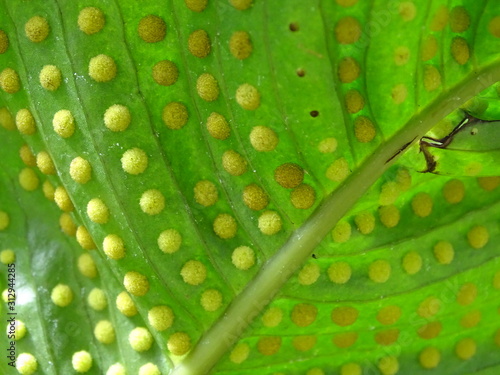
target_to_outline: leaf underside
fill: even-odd
[[[39,374],[75,373],[75,353],[86,350],[93,359],[87,374],[119,374],[117,362],[131,374],[204,373],[239,374],[264,373],[309,374],[496,374],[500,369],[500,259],[498,255],[500,207],[496,155],[439,153],[443,175],[424,173],[426,162],[415,141],[440,120],[433,137],[445,137],[461,119],[463,102],[497,81],[500,74],[500,3],[493,1],[313,1],[211,0],[70,2],[32,0],[28,2],[0,2],[0,182],[0,253],[2,264],[15,263],[15,304],[2,304],[2,316],[13,310],[28,332],[15,342],[16,356],[26,352],[35,357]],[[301,251],[299,268],[283,269],[282,284],[270,285],[267,298],[252,289],[269,266],[303,235],[322,232],[329,233]],[[495,116],[499,90],[494,85],[464,106],[465,110]],[[344,194],[354,200],[329,221],[321,213]],[[230,306],[256,306],[252,314],[238,317],[236,325],[223,319]],[[68,286],[72,295],[67,306],[57,306],[56,285]],[[138,312],[126,312],[116,297],[128,291]],[[151,346],[132,336],[145,327],[152,336]],[[236,328],[217,340],[210,331],[227,325]],[[85,181],[85,167],[75,168],[77,157],[87,160],[91,173]],[[7,289],[7,265],[1,269],[0,288]],[[17,373],[2,358],[0,373]],[[112,109],[122,108],[113,121],[104,117]],[[210,345],[222,347],[223,357],[210,353]],[[59,116],[69,113],[73,121],[60,123]],[[48,74],[47,65],[54,65],[60,76]],[[30,372],[18,360],[19,373]],[[146,284],[132,276],[146,276]]]

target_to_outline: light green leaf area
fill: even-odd
[[[53,374],[213,374],[495,374],[500,368],[500,293],[498,151],[433,149],[442,175],[425,173],[426,160],[419,148],[420,137],[444,138],[464,119],[464,111],[485,121],[499,120],[497,82],[500,78],[500,4],[494,0],[430,1],[313,1],[211,0],[70,2],[33,0],[0,2],[0,237],[2,316],[15,311],[18,324],[15,344],[2,338],[5,348],[14,347],[17,372],[5,357],[0,363],[0,373]],[[15,263],[15,299],[8,295],[9,264]]]

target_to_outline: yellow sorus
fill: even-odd
[[[208,0],[184,0],[187,7],[192,11],[198,12],[202,12],[206,7],[208,3]]]
[[[338,142],[337,139],[333,137],[329,137],[322,140],[318,145],[318,151],[325,154],[328,153],[334,153],[338,146]]]
[[[9,215],[5,212],[4,211],[0,211],[0,231],[4,230],[8,227],[10,223],[10,219]]]
[[[472,228],[471,228],[467,234],[467,238],[469,243],[472,248],[476,249],[480,249],[482,248],[488,243],[489,239],[489,232],[487,228],[481,225],[477,225]]]
[[[260,338],[257,344],[257,349],[259,353],[263,355],[268,356],[272,355],[276,353],[280,350],[282,342],[282,340],[281,336],[266,336]]]
[[[423,218],[428,216],[432,213],[433,203],[432,197],[427,193],[421,192],[416,194],[413,198],[411,203],[414,213],[419,217]]]
[[[198,77],[196,85],[197,92],[200,97],[204,100],[209,102],[214,101],[218,98],[220,92],[219,88],[218,83],[214,76],[208,73],[204,73]]]
[[[176,130],[180,129],[185,126],[188,120],[189,116],[186,106],[184,104],[177,102],[171,102],[164,107],[162,113],[162,119],[165,124],[169,129]]]
[[[191,347],[191,343],[190,338],[186,333],[182,332],[173,333],[169,338],[167,342],[167,347],[170,352],[175,355],[180,356],[185,354],[189,351]]]
[[[69,138],[74,134],[75,130],[75,122],[72,113],[68,110],[60,110],[55,113],[54,117],[52,122],[54,130],[57,134],[63,138]]]
[[[0,31],[0,54],[2,54],[6,52],[9,46],[9,39],[5,31],[1,30]]]
[[[101,311],[105,309],[106,308],[108,304],[106,295],[102,289],[97,288],[93,288],[90,292],[87,298],[88,303],[91,308],[97,311]]]
[[[408,62],[410,58],[410,49],[406,46],[399,46],[395,49],[394,54],[394,63],[398,66],[402,66],[408,63]]]
[[[217,202],[218,198],[218,194],[216,186],[211,182],[207,180],[203,180],[197,182],[194,188],[194,197],[196,202],[203,206],[208,207],[213,205]]]
[[[243,174],[247,171],[247,162],[240,154],[233,150],[227,150],[222,156],[222,165],[225,171],[230,174],[234,176],[239,176]]]
[[[348,161],[343,157],[342,157],[335,160],[327,169],[325,174],[328,179],[335,182],[340,182],[344,180],[350,173]]]
[[[91,278],[95,278],[97,275],[97,269],[95,263],[93,259],[89,253],[84,253],[78,258],[78,262],[77,265],[79,270],[82,275]]]
[[[110,344],[114,342],[115,340],[115,332],[114,328],[112,324],[109,320],[100,320],[96,325],[94,329],[94,335],[97,340],[101,343],[106,344]]]
[[[253,0],[229,0],[229,1],[234,8],[238,10],[245,10],[251,7],[253,2]]]
[[[18,75],[16,71],[10,68],[5,68],[0,74],[0,88],[7,93],[13,94],[19,91],[20,87],[20,80]]]
[[[149,310],[148,315],[148,320],[151,326],[158,331],[163,331],[171,327],[173,323],[174,319],[174,315],[172,309],[167,306],[155,306]]]
[[[426,369],[432,369],[438,366],[439,363],[441,359],[441,354],[440,352],[437,348],[433,347],[427,347],[420,352],[419,357],[419,361],[422,367]]]
[[[0,109],[0,126],[8,130],[12,130],[16,129],[16,127],[14,119],[12,115],[7,108],[3,107],[1,108]],[[3,89],[1,78],[2,78],[1,73],[0,75],[0,86]]]
[[[399,3],[398,12],[402,19],[407,22],[412,21],[415,17],[417,13],[417,11],[416,7],[414,3],[410,1],[406,1]]]
[[[105,203],[101,199],[97,198],[93,198],[88,202],[87,207],[87,214],[90,220],[94,222],[94,223],[103,224],[107,223],[109,219],[109,210]]]
[[[469,46],[467,42],[464,38],[460,37],[456,37],[452,39],[451,50],[451,54],[455,61],[460,65],[464,65],[469,61],[470,55],[470,51]]]
[[[38,188],[39,184],[39,179],[34,170],[30,168],[26,168],[22,169],[19,175],[19,182],[22,188],[27,191],[33,191]]]
[[[500,176],[494,176],[490,177],[480,177],[477,179],[479,186],[483,189],[487,191],[492,191],[497,188],[500,184]]]
[[[399,370],[399,363],[396,357],[392,356],[388,356],[380,359],[378,363],[378,367],[382,375],[395,375]]]
[[[177,81],[179,74],[178,68],[172,61],[166,60],[162,60],[157,63],[153,66],[152,73],[153,78],[155,82],[161,85],[165,86],[169,86],[173,84]]]
[[[81,157],[77,157],[72,160],[70,164],[70,168],[69,172],[72,179],[76,182],[81,184],[85,184],[90,180],[91,176],[92,169],[90,163],[86,160]]]
[[[11,329],[10,323],[7,327],[7,335],[14,333],[14,335],[13,339],[17,341],[18,341],[25,337],[27,330],[26,326],[24,322],[18,319],[15,320],[14,328],[14,332]]]
[[[200,303],[204,310],[207,311],[211,312],[215,311],[221,307],[222,303],[222,295],[218,290],[212,289],[208,289],[202,293],[201,300],[200,298]]]
[[[469,28],[470,24],[470,17],[466,9],[462,6],[457,6],[451,9],[449,22],[451,31],[455,33],[460,33],[465,31]]]
[[[87,229],[83,226],[78,226],[76,232],[76,237],[77,241],[83,249],[90,250],[97,248],[94,242]]]
[[[132,148],[134,149],[127,150],[123,155],[121,159],[122,164],[122,168],[128,173],[136,175],[142,173],[147,167],[148,163],[148,159],[146,154],[143,150],[136,148]]]
[[[154,364],[153,363],[149,362],[139,368],[139,372],[138,375],[161,375],[161,373],[158,367]]]
[[[420,303],[417,309],[417,314],[423,318],[428,319],[434,316],[438,313],[441,308],[441,300],[434,296],[430,296],[424,300]]]
[[[119,236],[115,234],[110,234],[105,237],[103,241],[103,252],[111,259],[117,260],[122,259],[125,255],[125,248],[123,240]]]
[[[372,141],[376,134],[376,130],[374,125],[372,121],[368,117],[362,116],[358,116],[354,122],[355,131],[355,135],[358,141],[362,143],[366,143]]]
[[[16,122],[16,126],[21,134],[27,135],[31,135],[35,133],[36,131],[35,121],[31,113],[28,109],[22,109],[17,112],[15,122]]]
[[[65,188],[61,186],[58,186],[55,190],[54,194],[54,198],[55,202],[60,209],[65,212],[69,212],[73,210],[74,206]]]
[[[302,352],[308,351],[314,347],[317,341],[317,337],[314,335],[306,335],[304,336],[295,336],[292,341],[292,344],[295,349]],[[316,368],[312,368],[307,371],[306,375],[325,375],[322,369]],[[342,372],[341,375],[345,375]]]
[[[500,38],[500,16],[494,16],[490,21],[488,25],[488,28],[492,36],[497,37],[495,38]],[[0,45],[1,47],[1,42]]]
[[[180,234],[177,230],[173,229],[168,229],[159,234],[157,242],[159,247],[161,251],[165,253],[170,254],[174,253],[179,250],[182,243],[182,238]]]
[[[256,110],[260,105],[261,100],[259,91],[253,86],[247,83],[244,83],[237,88],[236,93],[236,101],[243,109],[248,110]]]
[[[377,321],[384,325],[390,325],[394,324],[398,321],[401,316],[401,309],[399,306],[391,305],[387,306],[380,309],[376,317]]]
[[[236,58],[240,60],[246,59],[251,55],[253,48],[250,38],[250,35],[245,31],[237,31],[232,34],[229,42],[229,46],[231,54]]]
[[[19,153],[20,157],[24,164],[25,164],[30,167],[35,167],[36,165],[36,158],[31,150],[27,144],[24,145],[20,147]]]
[[[264,126],[255,126],[252,130],[249,137],[250,138],[250,142],[252,146],[256,151],[265,152],[269,152],[274,150],[277,146],[279,141],[278,137],[274,131],[268,127]]]
[[[313,323],[316,319],[318,311],[317,307],[315,305],[304,303],[299,303],[294,306],[291,312],[290,316],[290,320],[296,325],[300,327],[304,327],[308,326]]]
[[[400,214],[399,210],[396,206],[392,205],[387,205],[389,206],[383,206],[379,208],[379,214],[380,220],[384,226],[388,228],[392,228],[398,225],[400,218]]]
[[[365,235],[370,233],[374,230],[375,226],[375,218],[371,212],[364,212],[357,214],[354,219],[356,225],[361,234],[365,234]]]
[[[28,353],[21,353],[17,358],[16,362],[15,360],[16,370],[20,373],[18,374],[26,375],[30,375],[36,372],[38,368],[38,364],[37,360],[32,354]]]
[[[88,35],[94,34],[100,31],[104,27],[105,23],[105,18],[103,12],[99,8],[93,7],[86,7],[79,12],[78,19],[78,26],[81,31]]]
[[[246,270],[252,267],[255,263],[255,253],[250,247],[246,246],[241,246],[234,249],[231,258],[232,262],[235,267],[241,270]]]
[[[165,21],[161,18],[155,15],[149,15],[142,18],[139,22],[138,28],[137,30],[140,38],[144,41],[148,43],[156,43],[161,41],[165,38],[166,34],[166,26]]]
[[[355,18],[350,16],[347,16],[340,19],[335,26],[334,32],[336,40],[341,44],[352,44],[358,41],[361,36],[361,32],[362,32],[360,23]]]
[[[449,264],[453,261],[454,257],[454,250],[453,246],[450,242],[446,241],[439,241],[434,247],[433,249],[434,255],[436,259],[439,263],[444,265]]]
[[[447,202],[451,204],[456,204],[462,201],[465,195],[465,186],[463,182],[459,180],[454,179],[448,181],[443,187],[442,192]]]
[[[470,282],[462,285],[460,289],[457,294],[457,299],[456,297],[457,303],[458,303],[463,306],[466,306],[474,302],[475,299],[477,298],[478,290],[477,286],[474,283]]]
[[[55,167],[53,163],[52,159],[49,154],[45,151],[41,151],[37,154],[36,159],[36,164],[40,171],[44,174],[48,175],[52,175],[56,173]]]
[[[423,261],[421,255],[416,251],[410,251],[403,257],[402,262],[403,269],[404,269],[406,273],[411,275],[415,274],[421,270]]]
[[[218,236],[223,239],[228,239],[233,238],[236,234],[238,227],[236,220],[231,215],[227,214],[219,214],[215,219],[213,223],[213,229],[215,233]]]
[[[294,163],[286,163],[277,167],[274,172],[274,178],[276,182],[280,185],[285,188],[294,188],[300,185],[303,181],[304,176],[304,172],[303,168],[298,165]]]
[[[269,203],[269,197],[267,193],[260,187],[256,184],[251,184],[246,186],[243,191],[243,200],[246,206],[251,209],[257,211],[264,209]]]
[[[431,59],[437,54],[439,47],[438,42],[435,36],[433,35],[428,35],[423,41],[421,48],[421,60],[423,61],[427,61]]]
[[[331,315],[331,319],[333,323],[339,326],[344,327],[351,325],[355,323],[359,315],[359,311],[355,308],[350,306],[341,306],[333,309]]]
[[[119,363],[115,363],[109,367],[106,373],[106,375],[126,375],[126,371],[125,367],[121,364]]]
[[[162,212],[165,206],[165,199],[162,193],[158,190],[155,189],[151,189],[144,192],[141,196],[139,204],[142,211],[149,215],[156,215]]]
[[[72,357],[72,366],[75,371],[79,373],[83,373],[89,371],[92,366],[93,361],[90,353],[86,351],[78,351],[80,352],[75,352]]]
[[[342,365],[340,371],[340,375],[362,375],[362,369],[360,365],[355,363],[349,363]]]
[[[281,230],[282,226],[282,221],[280,216],[277,212],[273,211],[265,211],[258,219],[258,225],[259,229],[263,234],[268,235],[273,235],[277,233]]]
[[[58,89],[61,83],[62,79],[60,70],[57,66],[53,65],[45,65],[40,72],[39,77],[40,85],[45,89],[50,91],[54,91]]]
[[[302,268],[298,274],[298,280],[299,284],[304,285],[311,285],[315,283],[318,279],[321,271],[319,266],[316,264],[309,264],[311,263],[307,264]]]
[[[135,271],[130,271],[125,274],[123,284],[126,290],[131,294],[135,296],[143,296],[148,293],[150,286],[149,282],[147,277]]]
[[[350,114],[354,114],[357,113],[363,109],[365,104],[365,101],[363,97],[359,91],[355,89],[350,89],[345,95],[345,106],[347,110]]]
[[[48,179],[44,181],[42,185],[42,190],[44,195],[48,200],[53,201],[54,201],[55,189]]]
[[[342,243],[346,242],[350,239],[351,235],[351,231],[352,231],[350,223],[346,221],[341,221],[336,224],[336,225],[332,231],[332,238],[334,242],[338,243]]]
[[[207,56],[210,52],[211,48],[211,43],[208,35],[206,31],[201,29],[195,31],[191,33],[188,39],[188,49],[192,55],[199,58],[203,58]]]
[[[205,265],[199,261],[195,260],[190,260],[184,264],[181,270],[180,274],[183,279],[185,283],[192,285],[199,285],[205,281],[207,275],[207,271]]]
[[[27,21],[25,25],[25,33],[29,40],[36,43],[42,42],[46,39],[48,35],[50,30],[49,25],[46,19],[40,16],[34,16]]]
[[[470,359],[472,357],[476,354],[477,346],[476,342],[471,338],[464,338],[457,342],[457,343],[455,347],[455,353],[459,359],[466,360]]]
[[[264,314],[262,316],[262,324],[266,327],[274,327],[278,326],[281,322],[283,317],[283,312],[279,307],[273,306],[269,308],[268,308]]]
[[[107,82],[115,78],[117,73],[117,67],[115,61],[109,56],[102,54],[92,57],[89,63],[88,69],[88,73],[91,78],[97,82]]]
[[[342,83],[350,83],[354,81],[359,77],[360,73],[360,67],[358,62],[354,58],[350,57],[345,57],[340,61],[338,65],[337,72],[339,79]]]
[[[15,255],[14,251],[10,249],[5,249],[7,250],[2,250],[0,253],[0,262],[4,264],[8,264],[16,262],[15,261]]]
[[[128,317],[131,317],[136,315],[138,311],[137,310],[135,305],[132,299],[128,293],[126,292],[122,292],[117,296],[116,301],[116,305],[119,311],[124,315]]]
[[[73,299],[73,293],[71,289],[68,285],[62,284],[57,284],[52,290],[51,295],[51,299],[54,304],[60,307],[65,307],[69,305],[72,301]]]
[[[122,131],[127,129],[131,121],[131,115],[129,109],[122,105],[116,104],[111,106],[105,111],[104,118],[104,123],[106,127],[110,130],[115,132]]]
[[[75,236],[77,229],[77,228],[70,214],[66,213],[62,213],[59,220],[59,224],[61,228],[62,231],[69,236]]]
[[[406,85],[401,83],[396,85],[392,88],[391,95],[393,100],[395,104],[399,104],[403,103],[406,99],[408,95],[408,89]]]
[[[208,118],[206,124],[207,129],[210,135],[214,138],[219,140],[223,140],[227,139],[230,135],[231,130],[227,121],[223,116],[216,112],[212,112]]]
[[[368,274],[369,278],[374,282],[379,283],[385,283],[390,277],[392,268],[389,262],[385,260],[376,260],[369,265]]]
[[[425,90],[429,92],[433,91],[437,89],[441,86],[441,80],[442,82],[441,74],[438,69],[434,66],[430,65],[425,65],[424,68],[423,81]]]
[[[132,330],[129,335],[128,339],[131,346],[135,351],[140,352],[146,351],[150,349],[153,343],[153,338],[150,332],[146,328],[142,327],[137,327]]]
[[[350,265],[346,262],[341,261],[337,262],[331,264],[327,271],[328,276],[331,281],[337,284],[345,284],[350,280],[352,272]]]

